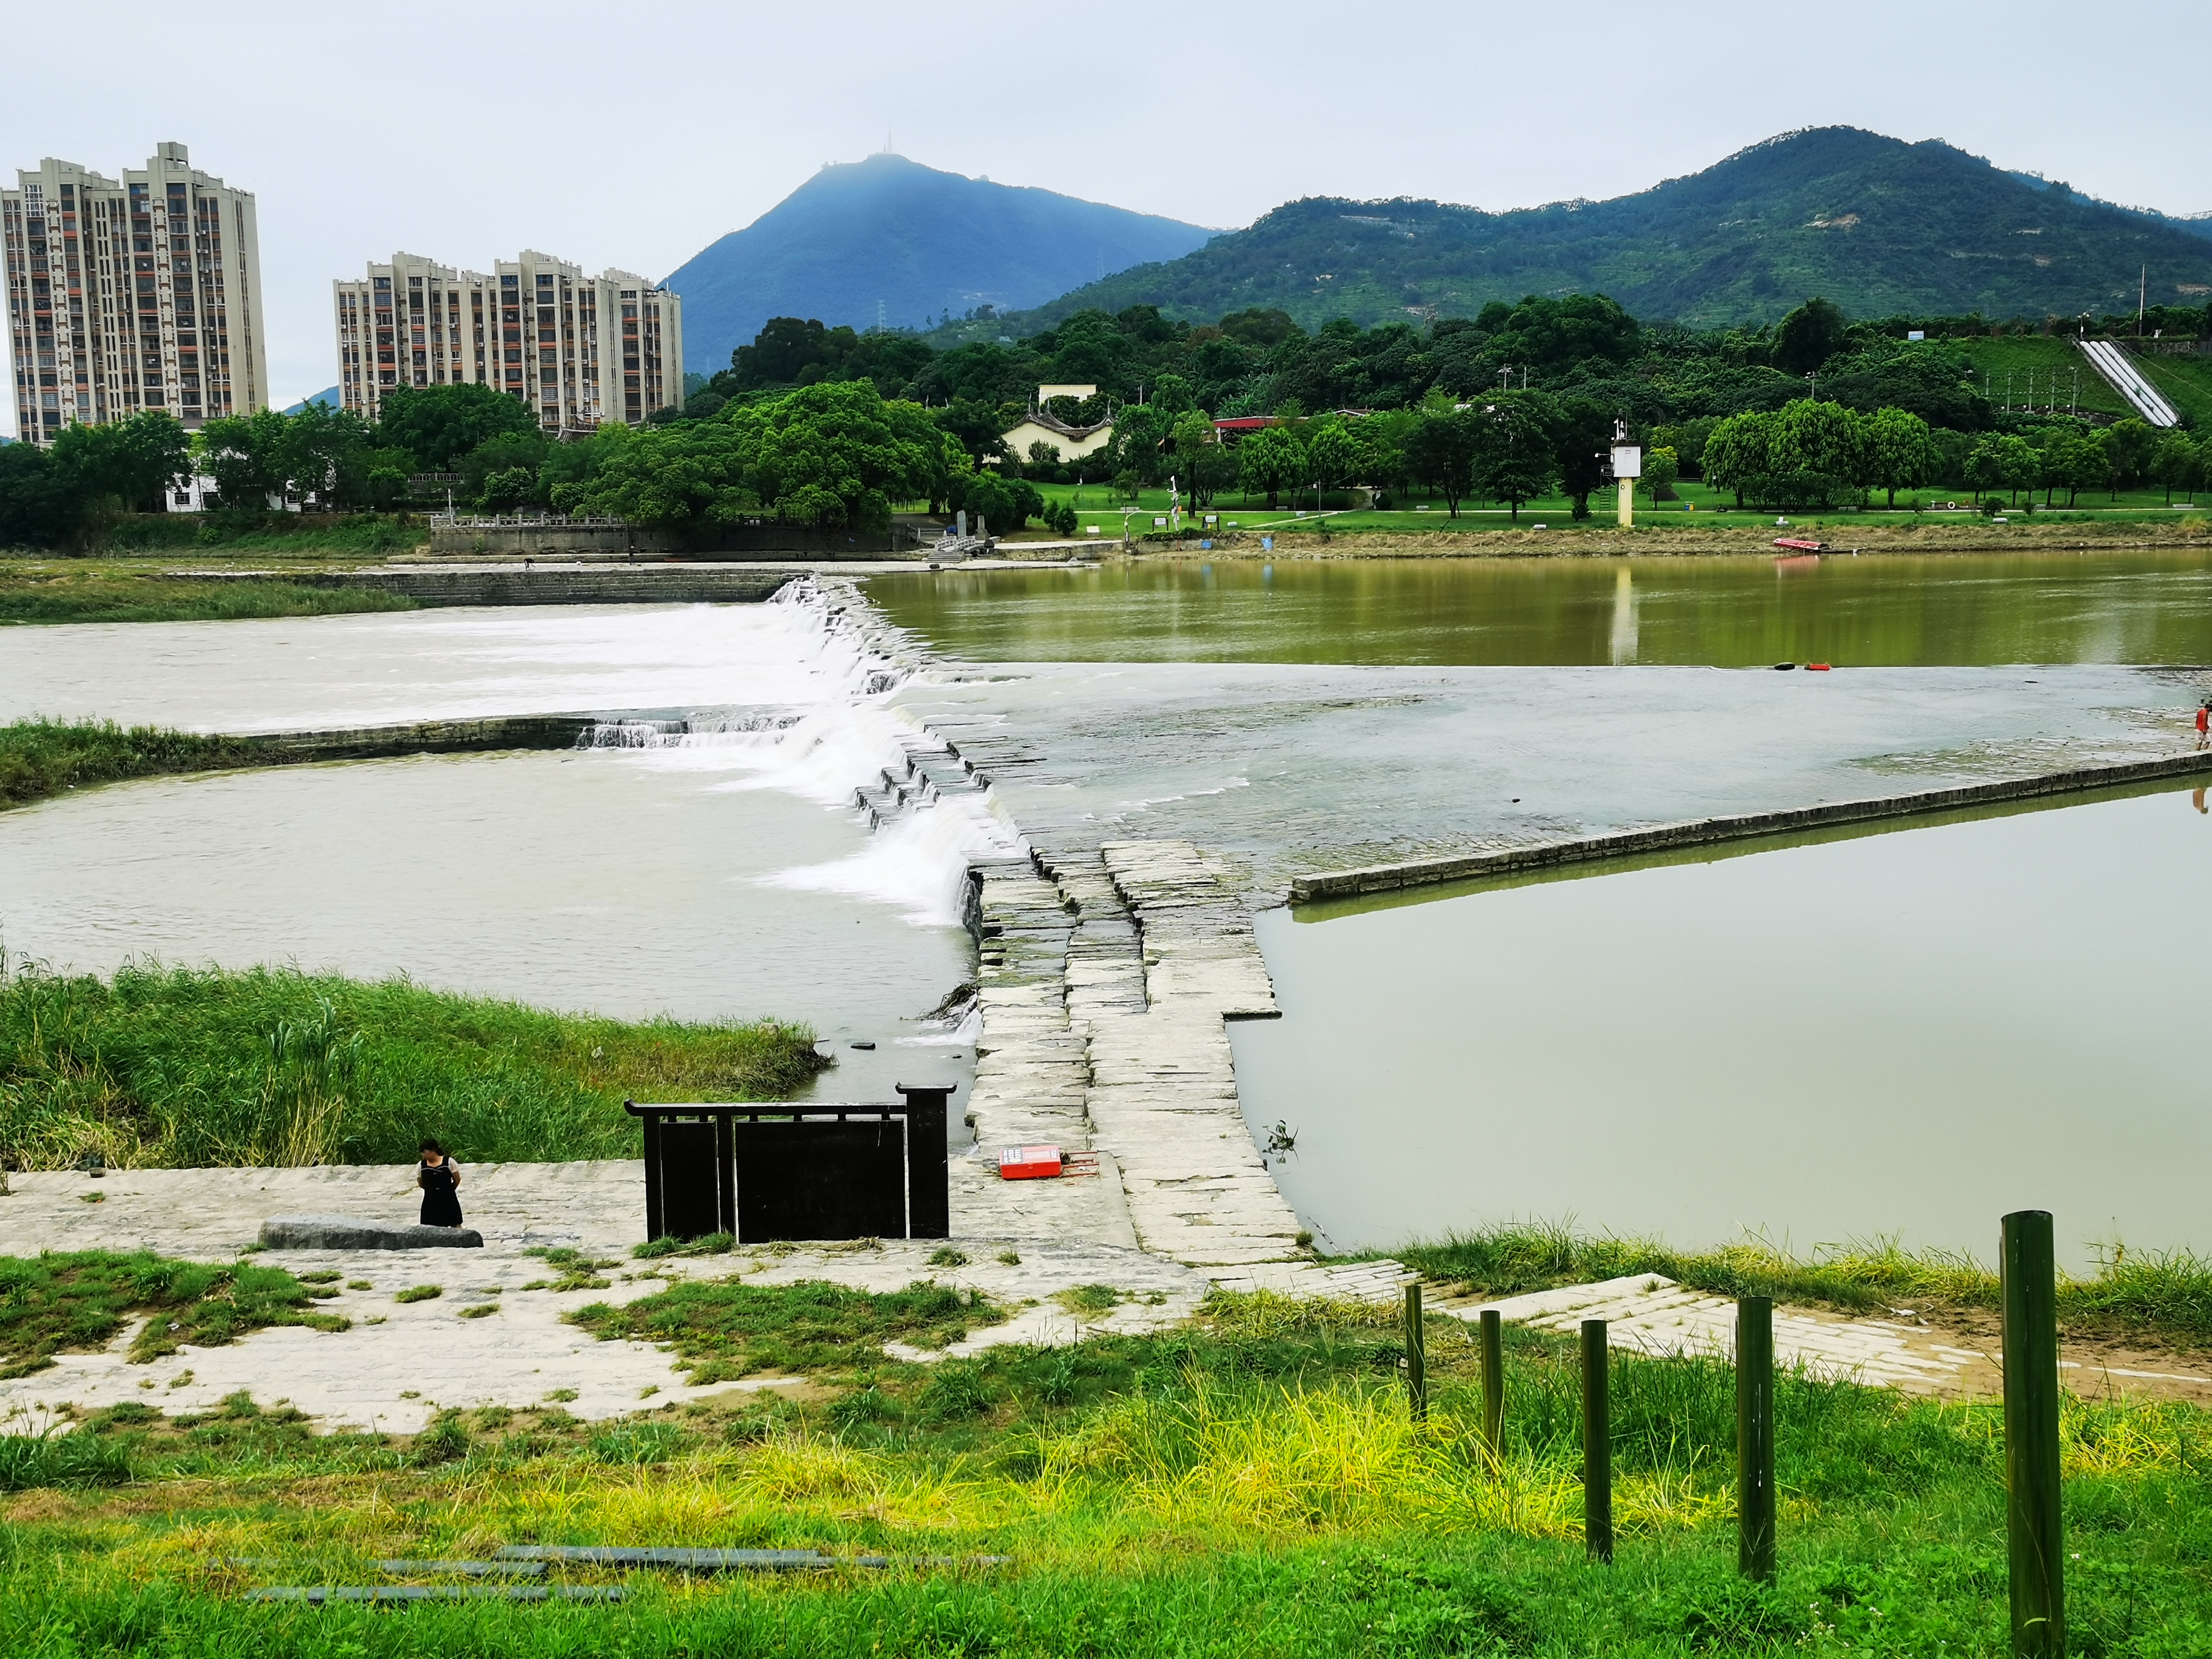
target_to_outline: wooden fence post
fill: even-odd
[[[1776,1524],[1773,1332],[1771,1299],[1765,1297],[1738,1297],[1735,1354],[1736,1382],[1740,1572],[1758,1583],[1772,1583],[1776,1575]]]
[[[2004,1216],[2001,1240],[2003,1382],[2012,1652],[2021,1659],[2061,1659],[2066,1650],[2053,1217],[2047,1212],[2026,1210]]]
[[[1502,1456],[1502,1428],[1504,1394],[1502,1343],[1502,1316],[1496,1309],[1484,1310],[1480,1316],[1480,1347],[1482,1361],[1483,1408],[1482,1428],[1484,1441],[1493,1461]]]
[[[1581,1340],[1585,1534],[1588,1559],[1608,1565],[1613,1559],[1609,1416],[1609,1361],[1607,1321],[1586,1320],[1581,1322]]]
[[[1421,1285],[1416,1280],[1404,1286],[1404,1337],[1410,1416],[1415,1425],[1425,1422],[1427,1413],[1425,1372],[1425,1337]]]

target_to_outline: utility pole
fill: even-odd
[[[2147,264],[2141,268],[2139,277],[2139,301],[2137,335],[2138,340],[2142,337],[2147,299]]]

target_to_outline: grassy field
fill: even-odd
[[[436,1133],[463,1162],[637,1157],[641,1132],[620,1104],[625,1097],[729,1100],[784,1098],[822,1069],[810,1030],[768,1020],[748,1024],[627,1023],[429,990],[401,978],[373,983],[291,970],[131,967],[108,979],[54,975],[21,964],[0,979],[0,1162],[15,1168],[63,1169],[94,1152],[118,1168],[412,1162],[421,1134]]]
[[[196,621],[336,614],[415,609],[416,602],[404,596],[358,588],[328,588],[285,581],[173,579],[139,565],[112,560],[0,560],[0,624]]]
[[[1614,533],[1615,498],[1610,490],[1591,499],[1592,517],[1577,524],[1565,497],[1548,497],[1522,505],[1517,515],[1490,501],[1462,501],[1457,517],[1449,514],[1443,500],[1416,493],[1386,512],[1350,507],[1344,495],[1324,495],[1325,512],[1315,513],[1311,496],[1273,511],[1227,494],[1209,507],[1222,531],[1299,538],[1345,536],[1476,535],[1543,527],[1549,532],[1583,535]],[[2142,526],[2170,535],[2191,517],[2212,512],[2212,495],[2177,492],[2174,507],[2166,507],[2162,489],[2082,496],[2075,509],[2036,507],[2031,514],[2008,514],[2013,523]],[[1788,514],[1790,528],[1828,528],[1841,533],[1910,530],[1948,524],[1988,528],[1964,491],[1924,489],[1917,493],[1923,510],[1913,512],[1901,491],[1899,507]],[[1674,486],[1680,500],[1658,504],[1639,495],[1634,516],[1639,527],[1778,532],[1776,514],[1735,508],[1733,495],[1687,480]],[[1139,538],[1153,531],[1152,520],[1169,515],[1168,491],[1144,490],[1133,508],[1098,486],[1041,486],[1041,494],[1076,505],[1081,528],[1098,525],[1101,542],[1119,543],[1127,511],[1129,534]],[[1186,512],[1182,521],[1192,537],[1206,536],[1202,520]],[[1051,533],[1033,526],[1028,539],[1051,539]]]
[[[875,1335],[905,1316],[851,1293],[830,1310],[733,1284],[693,1286],[694,1322],[829,1321],[848,1340],[780,1352],[812,1378],[803,1401],[733,1394],[602,1425],[577,1422],[558,1405],[444,1413],[419,1436],[315,1435],[270,1391],[178,1420],[135,1403],[76,1419],[73,1433],[0,1440],[5,1549],[0,1555],[0,1645],[21,1656],[494,1655],[1081,1656],[1325,1659],[1334,1656],[1996,1654],[2006,1647],[2002,1414],[1787,1375],[1779,1381],[1780,1583],[1767,1590],[1735,1573],[1733,1379],[1721,1364],[1613,1357],[1611,1441],[1620,1550],[1610,1568],[1583,1559],[1577,1367],[1568,1343],[1509,1329],[1504,1444],[1494,1456],[1480,1442],[1474,1350],[1459,1326],[1431,1322],[1431,1419],[1411,1424],[1397,1381],[1395,1310],[1218,1296],[1194,1327],[1151,1337],[1093,1336],[1070,1350],[1009,1347],[921,1367],[870,1357]],[[2069,1401],[2063,1422],[2073,1651],[2145,1658],[2212,1651],[2212,1416],[2190,1407]],[[249,1585],[389,1583],[376,1560],[476,1559],[525,1542],[798,1547],[890,1556],[890,1567],[714,1580],[556,1568],[556,1583],[624,1584],[622,1605],[426,1604],[401,1612],[246,1603]]]

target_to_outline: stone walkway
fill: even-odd
[[[103,1352],[59,1356],[53,1368],[0,1383],[0,1417],[137,1399],[173,1412],[204,1411],[241,1389],[267,1406],[285,1400],[321,1423],[411,1433],[440,1406],[535,1405],[556,1390],[574,1390],[566,1409],[594,1419],[734,1389],[793,1386],[793,1379],[753,1379],[696,1389],[684,1383],[666,1352],[647,1343],[597,1340],[562,1317],[590,1303],[624,1304],[682,1279],[744,1278],[765,1285],[817,1279],[877,1292],[927,1279],[975,1290],[1017,1312],[1005,1323],[981,1328],[948,1352],[963,1355],[1008,1341],[1064,1346],[1097,1331],[1142,1332],[1187,1320],[1212,1287],[1205,1274],[1127,1245],[981,1229],[955,1188],[956,1262],[932,1261],[940,1241],[888,1241],[875,1248],[817,1246],[639,1261],[629,1254],[643,1231],[643,1168],[638,1161],[475,1166],[465,1170],[463,1197],[469,1224],[484,1235],[482,1250],[267,1251],[248,1259],[303,1273],[331,1269],[366,1284],[320,1304],[354,1322],[344,1333],[276,1327],[216,1349],[190,1347],[147,1366],[124,1359],[135,1327]],[[419,1200],[410,1165],[267,1170],[117,1170],[97,1181],[72,1171],[17,1174],[0,1206],[0,1255],[35,1256],[44,1250],[143,1249],[190,1260],[229,1261],[254,1243],[264,1216],[302,1213],[410,1221]],[[531,1249],[573,1248],[609,1265],[598,1272],[606,1285],[562,1292],[525,1287],[557,1276]],[[1101,1285],[1116,1292],[1111,1311],[1078,1316],[1068,1291]],[[401,1304],[394,1292],[423,1284],[441,1286],[439,1297]],[[463,1318],[464,1311],[489,1304],[495,1314]],[[1021,1183],[1075,1189],[1084,1182]]]

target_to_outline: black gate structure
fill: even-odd
[[[647,1186],[647,1237],[688,1240],[726,1231],[741,1243],[869,1237],[949,1237],[948,1100],[957,1085],[897,1085],[900,1104],[815,1105],[811,1103],[624,1103],[643,1128]]]

